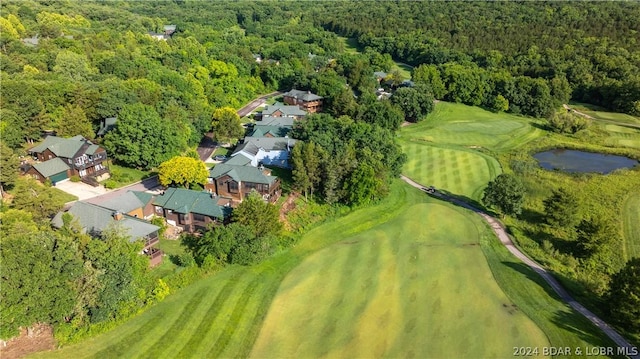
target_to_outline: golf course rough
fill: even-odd
[[[347,238],[308,257],[285,277],[271,306],[251,354],[254,358],[311,357],[457,357],[510,357],[514,347],[544,347],[549,345],[544,333],[506,297],[494,279],[479,244],[479,226],[470,214],[448,205],[433,203],[420,203],[409,206],[403,214],[379,226]]]

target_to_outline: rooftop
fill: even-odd
[[[221,197],[214,196],[207,192],[197,191],[178,188],[167,188],[164,194],[156,197],[153,204],[182,214],[193,213],[224,219],[230,215],[231,211],[229,207],[217,205]]]
[[[114,219],[114,211],[94,204],[83,202],[75,202],[67,212],[71,214],[77,220],[83,231],[92,235],[98,235],[110,226],[116,225],[122,227],[130,237],[130,241],[134,241],[151,235],[158,231],[159,227],[142,220],[123,214],[120,220]],[[63,212],[59,212],[52,220],[52,224],[57,228],[61,228],[63,224],[62,218]]]
[[[45,177],[49,177],[62,172],[65,172],[71,168],[60,158],[57,157],[50,160],[43,162],[34,164],[33,167],[41,174]]]
[[[79,135],[71,138],[65,138],[54,136],[49,136],[45,138],[43,142],[29,150],[29,152],[41,153],[48,149],[56,155],[57,157],[72,158],[79,152],[83,145],[88,144],[87,148],[91,148],[94,152],[100,146],[98,146],[83,138],[83,137]]]
[[[266,114],[266,116],[270,116],[274,113],[278,111],[278,110],[284,114],[284,116],[306,116],[307,112],[301,109],[295,105],[286,105],[282,103],[277,102],[272,105],[267,105],[262,112],[263,118]]]
[[[235,182],[247,182],[265,184],[273,184],[277,179],[277,177],[265,174],[260,168],[243,165],[233,165],[228,163],[220,163],[210,170],[209,178],[219,178],[226,175],[230,176]]]
[[[314,101],[322,99],[322,97],[312,93],[309,91],[304,91],[293,89],[292,90],[288,92],[283,94],[284,97],[292,97],[303,100],[303,101],[307,102]]]

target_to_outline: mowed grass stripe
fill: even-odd
[[[449,147],[414,141],[402,141],[401,146],[409,159],[402,170],[404,174],[420,183],[427,185],[432,185],[440,189],[446,190],[452,193],[469,197],[476,200],[480,199],[483,188],[494,178],[501,173],[500,165],[495,159],[484,154],[468,149]]]
[[[176,324],[180,325],[182,317],[191,309],[199,305],[208,289],[206,286],[195,292],[180,311],[176,311],[169,325],[159,325],[160,322],[166,322],[166,320],[158,320],[158,315],[148,321],[140,328],[135,332],[147,334],[154,333],[147,339],[161,337]],[[140,341],[138,336],[132,333],[102,350],[96,354],[96,358],[115,357],[137,357],[148,348],[153,346],[154,341]]]
[[[238,287],[242,287],[240,284],[248,272],[243,268],[233,274],[226,282],[214,300],[210,302],[208,310],[201,318],[195,330],[196,335],[193,335],[183,346],[177,356],[181,358],[193,357],[193,355],[198,353],[198,348],[206,345],[206,341],[212,340],[213,333],[210,332],[215,328],[216,322],[223,310],[223,306],[229,299],[233,300],[232,294],[236,292]]]
[[[640,192],[634,192],[626,200],[623,207],[623,221],[626,259],[628,260],[634,257],[640,257]]]

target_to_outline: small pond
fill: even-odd
[[[576,150],[560,149],[551,150],[537,153],[533,157],[537,159],[541,167],[548,170],[559,170],[572,173],[586,173],[593,172],[607,174],[615,170],[622,168],[629,168],[633,167],[639,163],[637,160],[622,156],[580,151]]]

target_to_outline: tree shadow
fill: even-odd
[[[528,279],[537,284],[544,289],[546,293],[554,299],[561,300],[560,296],[557,294],[543,278],[531,268],[525,264],[521,262],[515,262],[503,261],[502,264],[524,275]]]
[[[571,308],[569,312],[563,311],[556,311],[550,321],[559,328],[560,328],[574,334],[584,342],[588,343],[589,347],[598,347],[617,348],[617,345],[606,337],[601,331],[601,330],[579,313]],[[626,356],[615,355],[617,350],[615,348],[613,358],[623,358]],[[583,356],[586,348],[581,348]]]
[[[522,211],[518,218],[532,224],[544,223],[545,219],[545,217],[544,213],[528,208],[524,207],[526,208],[522,208]]]
[[[530,125],[535,128],[540,129],[546,131],[552,131],[552,129],[547,125],[539,123],[534,121],[530,121],[529,124]]]

